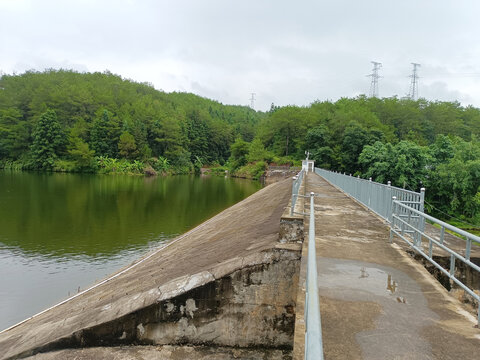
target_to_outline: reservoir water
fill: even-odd
[[[239,179],[216,177],[177,176],[148,178],[129,176],[107,175],[62,174],[58,173],[44,174],[0,171],[0,331],[84,289],[179,234],[183,233],[219,212],[255,192],[261,187],[260,183]]]

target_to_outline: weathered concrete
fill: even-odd
[[[299,173],[300,169],[287,167],[287,166],[283,167],[279,166],[281,167],[272,168],[268,168],[265,173],[264,178],[265,184],[269,185],[270,184],[280,181],[282,181],[285,179],[290,178],[290,179],[295,176]]]
[[[314,174],[309,174],[307,178],[307,192],[313,191],[319,195],[315,200],[316,226],[316,244],[320,301],[325,358],[329,359],[478,359],[480,348],[480,330],[475,328],[476,319],[430,275],[422,265],[411,257],[396,243],[390,245],[388,227],[370,212]],[[302,359],[304,350],[303,325],[301,314],[304,279],[304,272],[301,267],[293,359]],[[307,240],[302,251],[302,258],[306,255]]]
[[[5,359],[70,348],[103,346],[99,351],[87,350],[83,352],[68,350],[43,356],[73,357],[77,354],[94,358],[113,358],[118,355],[118,345],[147,345],[151,344],[227,346],[243,347],[246,355],[253,346],[260,353],[265,350],[266,358],[276,355],[275,348],[287,357],[292,347],[295,304],[301,244],[291,243],[279,243],[279,220],[289,200],[291,179],[270,185],[173,241],[169,245],[137,263],[129,271],[123,271],[109,281],[69,301],[0,334],[0,358]],[[144,348],[131,351],[142,352]]]
[[[291,198],[288,205],[285,209],[282,215],[280,220],[279,241],[281,243],[302,243],[304,238],[304,214],[303,216],[305,197],[305,183],[303,180],[299,187],[298,196],[295,205],[293,215],[291,212]]]
[[[291,359],[291,351],[286,350],[264,349],[246,349],[223,347],[180,346],[175,346],[166,345],[162,346],[127,346],[107,348],[96,348],[74,349],[55,351],[48,353],[38,354],[29,358],[32,360],[55,360],[59,359],[66,360],[129,360],[133,359],[144,360],[188,360],[192,359],[199,360],[220,360],[239,359],[258,360],[271,359],[286,360]]]

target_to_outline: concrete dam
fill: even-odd
[[[308,221],[309,204],[300,195],[291,213],[291,178],[266,187],[80,294],[0,333],[0,359],[303,359],[305,351],[305,325],[304,310]],[[397,241],[390,243],[388,226],[379,217],[314,173],[308,173],[300,187],[299,194],[315,193],[315,242],[324,355],[327,359],[478,359],[480,351],[480,334],[473,310],[461,302],[454,292],[448,292],[419,260],[408,254],[408,247]],[[470,278],[470,283],[478,286],[478,278]],[[472,259],[478,257],[478,249],[474,249]]]

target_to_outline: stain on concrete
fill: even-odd
[[[219,347],[195,346],[177,346],[166,345],[162,346],[131,346],[109,347],[97,347],[93,348],[61,350],[43,354],[38,354],[28,358],[30,360],[55,360],[59,359],[66,360],[130,360],[134,359],[141,360],[226,360],[234,359],[243,360],[290,360],[291,356],[290,351],[286,350],[266,349],[250,349]]]
[[[344,360],[348,359],[356,360],[364,359],[361,346],[358,342],[355,334],[364,331],[375,329],[375,320],[380,316],[382,309],[378,303],[365,301],[349,301],[336,299],[320,296],[322,319],[323,338],[325,358],[329,360]],[[298,359],[303,359],[303,354],[296,354]]]
[[[397,269],[372,263],[339,259],[323,258],[319,257],[317,261],[319,274],[319,291],[322,296],[330,299],[360,303],[377,304],[379,311],[375,319],[374,326],[356,333],[356,341],[361,348],[363,356],[368,359],[409,358],[428,358],[432,356],[430,343],[421,337],[421,330],[438,320],[438,316],[429,309],[427,302],[419,285],[406,274]],[[394,341],[387,338],[396,333]],[[342,321],[349,321],[343,317]]]

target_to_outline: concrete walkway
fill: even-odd
[[[461,304],[448,293],[419,263],[414,260],[397,244],[388,244],[389,230],[382,221],[356,202],[315,174],[308,174],[306,181],[307,192],[312,191],[319,195],[315,199],[316,227],[316,244],[320,301],[325,360],[338,359],[480,359],[480,331],[476,326],[476,318],[463,309]],[[300,315],[297,319],[294,359],[303,359],[303,350],[297,329],[303,327]],[[301,258],[305,257],[305,243]],[[301,303],[297,309],[297,316],[300,311]]]

